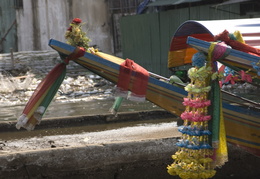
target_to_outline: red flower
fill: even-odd
[[[83,21],[79,18],[74,18],[72,22],[73,23],[78,24],[82,22]]]
[[[72,32],[72,27],[71,26],[66,30]]]

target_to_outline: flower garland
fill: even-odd
[[[77,46],[82,47],[86,50],[88,50],[89,46],[90,39],[86,36],[86,32],[83,32],[82,29],[82,20],[79,18],[74,18],[72,22],[71,21],[70,26],[67,30],[65,34],[65,39],[66,37],[67,41],[66,43],[68,44],[76,47]]]
[[[174,163],[167,167],[169,175],[178,175],[184,179],[210,178],[215,175],[216,171],[211,168],[211,164],[213,160],[209,157],[213,154],[212,151],[212,147],[210,146],[208,137],[211,133],[208,128],[208,121],[212,118],[208,113],[207,107],[211,105],[211,101],[207,99],[208,93],[212,87],[207,86],[206,80],[210,77],[211,73],[211,67],[202,66],[204,67],[196,67],[192,68],[188,71],[188,75],[191,81],[185,88],[188,93],[187,98],[184,98],[183,104],[186,108],[184,112],[181,115],[182,120],[184,120],[184,125],[179,127],[179,130],[182,134],[182,139],[176,144],[180,149],[171,157],[175,160]]]
[[[185,110],[180,116],[184,122],[182,127],[181,125],[178,130],[182,133],[182,137],[176,145],[178,146],[178,151],[172,157],[175,161],[167,167],[169,175],[177,175],[183,179],[190,179],[211,178],[215,175],[216,171],[214,168],[223,164],[219,162],[218,157],[214,157],[218,152],[222,154],[218,149],[220,145],[219,138],[219,131],[222,131],[222,125],[220,128],[220,123],[222,124],[221,106],[219,100],[217,109],[213,112],[208,110],[216,107],[215,100],[213,105],[210,99],[211,96],[219,98],[220,97],[215,95],[219,93],[219,90],[210,90],[218,85],[218,78],[222,77],[223,74],[216,73],[214,61],[210,59],[221,58],[226,55],[226,51],[220,47],[214,48],[216,44],[213,44],[207,58],[203,52],[199,52],[194,55],[192,59],[193,68],[189,69],[188,74],[191,81],[184,89],[188,92],[188,96],[184,100],[182,104],[185,106]],[[209,130],[210,121],[215,118],[219,118],[216,122],[215,126],[210,128],[214,131]],[[211,54],[216,48],[219,54]],[[224,149],[224,159],[226,152],[225,143],[222,148]],[[216,141],[212,140],[213,136]]]

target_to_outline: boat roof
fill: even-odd
[[[200,21],[193,20],[189,20],[180,25],[174,34],[172,38],[169,52],[168,61],[168,67],[171,68],[179,65],[183,65],[191,62],[192,55],[198,51],[191,48],[186,42],[188,36],[192,36],[199,39],[204,40],[209,42],[214,40],[214,36],[219,34],[226,30],[232,33],[236,31],[240,31],[246,44],[260,49],[260,18],[250,18],[248,19],[242,19],[222,20]]]

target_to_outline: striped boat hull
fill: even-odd
[[[223,103],[223,110],[226,127],[227,140],[231,143],[239,146],[245,149],[251,153],[260,156],[260,110],[246,108],[237,104],[233,104],[225,101],[225,96]],[[187,94],[183,87],[175,86],[168,83],[159,79],[150,76],[149,78],[146,99],[153,103],[170,112],[179,116],[185,109],[182,103],[183,99]],[[85,53],[85,55],[74,61],[89,70],[106,79],[116,84],[118,80],[119,75],[119,71],[120,65],[124,60],[113,56],[104,54],[105,58],[100,57],[89,53]],[[52,39],[49,43],[51,47],[60,53],[68,55],[74,51],[75,47],[66,44]],[[131,85],[128,89],[131,90]]]

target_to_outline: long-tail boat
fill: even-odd
[[[149,72],[132,60],[119,58],[88,47],[85,42],[89,42],[89,39],[84,39],[81,45],[69,45],[70,42],[65,43],[52,39],[50,40],[49,45],[59,53],[63,61],[62,63],[56,65],[42,81],[36,89],[26,106],[16,125],[17,128],[23,127],[28,130],[32,130],[36,124],[39,124],[41,119],[63,80],[66,72],[66,66],[71,60],[100,76],[116,84],[118,94],[129,95],[128,91],[131,91],[130,98],[137,100],[147,100],[176,115],[180,116],[184,120],[184,125],[179,128],[183,138],[178,144],[181,148],[188,148],[187,152],[194,150],[204,151],[212,147],[217,149],[216,154],[223,154],[222,159],[226,158],[226,140],[231,143],[237,145],[251,153],[260,156],[260,106],[259,101],[257,102],[223,90],[221,92],[219,83],[223,78],[222,72],[225,66],[233,68],[234,72],[238,72],[241,78],[235,77],[230,74],[225,77],[224,83],[234,83],[235,79],[239,79],[239,82],[249,83],[259,91],[260,61],[260,49],[251,46],[245,43],[240,32],[229,34],[226,30],[215,36],[204,24],[209,25],[205,22],[191,21],[186,21],[174,34],[170,48],[168,63],[169,68],[174,71],[175,69],[184,70],[179,66],[194,66],[188,70],[190,81],[188,85],[184,83],[179,79],[175,77],[169,79],[153,73]],[[256,24],[260,24],[260,19],[252,20],[215,21],[214,26],[218,23],[232,25],[237,28],[241,27],[249,27],[249,29]],[[78,31],[72,31],[71,28],[80,28],[81,19],[75,18],[71,26],[67,31],[67,35]],[[252,29],[249,34],[242,31],[242,34],[250,37],[259,34]],[[224,64],[218,71],[217,62]],[[77,37],[83,36],[76,33],[75,42]],[[210,134],[212,143],[208,144]],[[215,40],[223,41],[221,43]],[[255,41],[248,41],[255,43]]]
[[[240,30],[230,34],[226,29],[215,36],[206,26],[208,22],[188,21],[181,25],[174,35],[171,43],[168,62],[169,69],[174,71],[174,75],[168,78],[149,72],[132,60],[120,58],[100,52],[96,49],[90,48],[86,42],[90,41],[81,34],[81,19],[75,18],[65,35],[68,43],[63,43],[53,39],[48,44],[60,54],[62,62],[56,65],[47,75],[38,86],[26,106],[16,125],[17,129],[23,127],[29,130],[33,130],[35,125],[40,123],[41,119],[63,80],[66,73],[66,67],[69,61],[73,61],[91,71],[117,85],[116,94],[133,100],[142,101],[146,99],[166,110],[181,117],[184,124],[177,129],[182,133],[181,139],[176,143],[178,150],[172,157],[175,161],[166,168],[170,175],[178,175],[182,178],[212,178],[216,172],[215,168],[224,165],[228,160],[228,155],[226,141],[238,146],[259,157],[260,153],[260,103],[221,89],[222,85],[231,84],[249,85],[253,87],[254,97],[257,99],[260,81],[260,49],[248,45],[244,40]],[[246,27],[259,26],[260,18],[251,20],[243,20],[243,25],[237,26],[240,21],[235,20],[214,22],[214,27],[218,24],[226,24],[230,27]],[[248,36],[259,35],[252,29],[249,34],[242,32]],[[188,84],[183,83],[183,79],[187,80]]]
[[[260,156],[260,143],[259,139],[260,133],[260,104],[234,95],[227,92],[223,94],[223,110],[225,122],[227,139],[231,143],[237,145],[245,149],[249,152],[258,156]],[[146,95],[146,99],[153,103],[170,112],[177,115],[181,115],[185,108],[182,103],[184,97],[188,94],[184,89],[184,85],[180,84],[173,85],[168,82],[167,78],[151,73],[150,73]],[[118,83],[120,64],[125,60],[120,58],[107,54],[101,52],[91,53],[86,52],[83,56],[73,61],[98,75],[116,84]],[[65,43],[52,39],[48,42],[50,46],[61,54],[70,55],[76,48]],[[256,60],[260,61],[259,56]],[[129,88],[131,92],[131,85]]]

